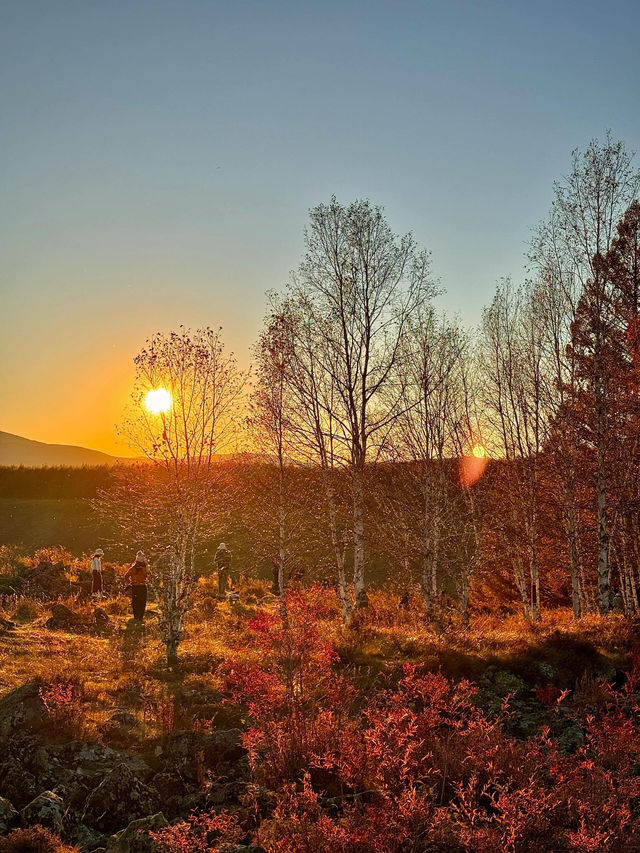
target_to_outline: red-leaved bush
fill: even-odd
[[[400,674],[377,689],[358,689],[357,678],[339,667],[334,649],[324,638],[314,615],[300,597],[289,599],[287,621],[264,613],[250,625],[259,659],[250,665],[236,664],[228,668],[227,685],[235,700],[247,705],[252,723],[245,737],[255,782],[274,792],[273,806],[256,821],[254,837],[266,850],[282,853],[408,853],[422,851],[465,851],[513,853],[579,851],[640,852],[640,668],[637,661],[622,692],[600,685],[608,699],[596,715],[572,714],[566,694],[551,686],[538,689],[537,698],[550,717],[570,723],[583,735],[573,754],[564,754],[548,728],[526,741],[507,735],[502,718],[488,719],[475,702],[476,687],[465,681],[455,683],[417,666],[405,666]]]
[[[532,738],[520,739],[507,733],[508,701],[497,718],[490,718],[478,707],[476,687],[466,681],[453,682],[423,667],[407,665],[383,679],[360,681],[358,674],[341,664],[315,613],[300,595],[291,595],[287,602],[287,619],[263,612],[250,623],[252,660],[244,656],[226,666],[226,686],[233,700],[246,706],[251,724],[244,735],[254,781],[244,807],[236,814],[204,815],[165,831],[158,836],[170,851],[181,853],[225,850],[227,845],[250,838],[267,851],[282,853],[431,853],[555,853],[593,851],[605,853],[640,852],[640,668],[636,663],[622,691],[599,685],[607,701],[591,714],[551,685],[537,690],[537,700],[551,725]],[[566,726],[577,733],[572,749],[562,749],[552,732]]]

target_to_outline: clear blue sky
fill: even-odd
[[[281,286],[300,259],[307,209],[335,193],[342,202],[365,196],[384,206],[392,228],[411,231],[432,252],[434,271],[448,292],[439,302],[473,324],[501,275],[522,276],[527,235],[550,205],[553,180],[567,171],[571,150],[610,129],[632,149],[640,148],[640,88],[638,84],[638,0],[529,2],[427,2],[366,2],[163,0],[3,0],[0,4],[0,279],[4,309],[0,318],[0,378],[3,388],[0,428],[46,440],[82,443],[109,449],[131,373],[130,360],[150,332],[179,325],[223,325],[226,340],[243,361],[260,325],[266,289]]]

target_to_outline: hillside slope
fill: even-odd
[[[77,466],[115,465],[120,460],[106,453],[86,448],[68,445],[49,444],[25,438],[6,432],[0,431],[0,466],[22,466],[33,467],[56,466]]]

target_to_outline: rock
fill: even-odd
[[[64,808],[62,799],[56,794],[51,791],[45,791],[38,796],[20,811],[22,826],[29,826],[40,825],[52,831],[59,836],[62,833]]]
[[[209,734],[198,732],[179,732],[169,735],[159,746],[157,753],[166,772],[173,772],[192,782],[199,783],[203,781],[202,777],[206,774],[222,775],[226,773],[229,767],[244,758],[246,752],[241,742],[241,732],[235,728],[230,730],[219,730]]]
[[[72,741],[68,743],[41,748],[38,752],[39,781],[45,785],[53,787],[63,795],[68,804],[82,813],[88,796],[117,767],[124,766],[139,779],[146,781],[151,775],[152,771],[142,759],[136,756],[117,751],[105,745],[88,741]]]
[[[144,783],[127,764],[121,763],[114,767],[111,771],[89,795],[86,801],[82,817],[83,822],[102,831],[114,832],[128,825],[132,821],[156,813],[160,805],[158,793]]]
[[[5,796],[10,797],[11,801],[20,809],[32,801],[40,788],[37,784],[35,776],[25,768],[21,762],[13,757],[9,757],[0,766],[0,792]]]
[[[152,831],[157,831],[166,827],[168,823],[162,812],[130,822],[125,829],[111,837],[107,843],[105,853],[156,853],[162,849],[148,834]]]
[[[33,681],[25,684],[9,693],[0,700],[0,745],[8,744],[18,732],[42,730],[49,723],[49,713],[40,694],[41,685]]]
[[[94,633],[100,636],[105,636],[111,633],[111,628],[112,628],[109,616],[103,608],[98,607],[93,611],[92,622],[92,629]]]
[[[135,716],[131,713],[125,710],[118,710],[109,718],[109,722],[116,724],[118,727],[128,729],[134,727],[137,723]]]
[[[104,845],[107,837],[103,834],[93,830],[80,822],[73,829],[70,835],[70,840],[82,851],[90,851],[94,853],[99,849],[105,850]],[[102,847],[97,846],[102,844]]]
[[[74,612],[64,605],[60,604],[56,604],[51,607],[52,617],[45,622],[45,627],[50,630],[62,630],[72,632],[83,632],[86,628],[81,615]]]
[[[64,566],[62,562],[52,563],[44,561],[30,571],[27,577],[27,585],[29,593],[34,597],[45,599],[53,599],[69,593],[70,589],[70,584]]]
[[[19,820],[19,814],[10,801],[4,797],[0,797],[0,835],[6,835],[10,830]]]
[[[148,784],[158,792],[164,815],[170,820],[179,817],[183,817],[191,811],[190,805],[185,806],[185,797],[195,789],[195,785],[188,785],[182,777],[176,773],[165,772],[156,774]]]
[[[238,593],[234,592],[229,592],[228,594],[227,592],[225,597],[227,602],[230,603],[237,603],[240,601],[240,597]]]

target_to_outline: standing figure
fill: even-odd
[[[91,592],[92,596],[99,598],[103,598],[103,585],[102,566],[101,559],[104,554],[103,549],[97,548],[94,552],[91,563],[91,583],[92,581]]]
[[[124,580],[131,584],[131,590],[132,610],[134,619],[140,622],[143,622],[147,601],[147,579],[148,575],[147,562],[145,555],[140,549],[136,555],[135,561],[124,575]]]
[[[232,558],[231,553],[227,548],[225,543],[221,542],[216,551],[215,556],[215,565],[217,570],[218,580],[218,595],[221,599],[225,597],[227,589]]]

